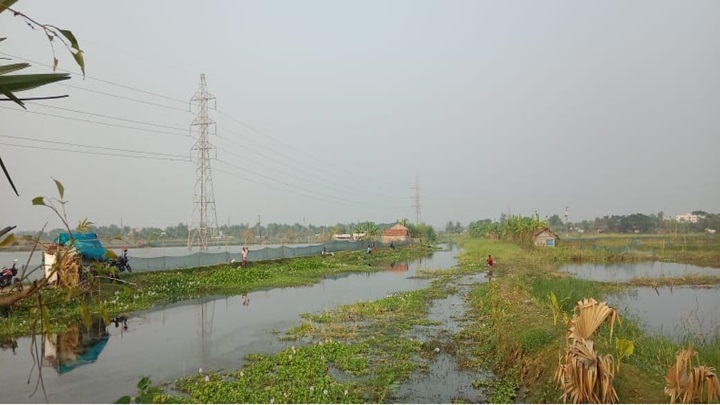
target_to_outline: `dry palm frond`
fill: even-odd
[[[56,262],[58,267],[57,272],[59,279],[58,285],[64,287],[76,287],[79,281],[79,261],[75,249],[68,250],[64,249],[60,249],[57,254],[58,258]]]
[[[614,324],[616,320],[620,323],[620,318],[616,310],[611,307],[605,302],[598,303],[594,298],[580,300],[575,308],[576,313],[571,320],[568,330],[567,335],[568,340],[575,340],[588,339],[602,323],[608,319],[610,320],[610,338],[612,338]]]
[[[582,403],[615,403],[618,398],[613,385],[614,375],[613,360],[612,355],[598,356],[594,349],[594,343],[590,340],[582,339],[574,342],[567,351],[563,362],[562,355],[555,376],[555,381],[563,392],[561,398],[563,402]]]
[[[666,375],[666,382],[665,393],[670,397],[671,403],[681,402],[684,403],[692,403],[696,400],[700,402],[709,402],[720,399],[720,383],[714,369],[710,367],[702,366],[691,368],[691,358],[697,354],[693,349],[684,349],[678,352],[675,365],[671,366]]]

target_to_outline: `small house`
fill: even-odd
[[[559,236],[550,230],[550,229],[546,227],[536,230],[533,235],[533,242],[535,246],[555,247],[558,239],[559,241]]]
[[[409,242],[411,238],[409,230],[401,224],[397,224],[389,229],[382,231],[381,240],[382,244],[388,244],[392,242],[403,242],[401,243]]]

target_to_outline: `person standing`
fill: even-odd
[[[246,247],[243,247],[242,252],[242,267],[245,268],[247,267],[247,262],[248,250],[250,250]]]
[[[489,255],[487,261],[487,263],[488,267],[492,268],[494,265],[494,261],[491,255]]]

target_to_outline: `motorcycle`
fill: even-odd
[[[4,289],[6,287],[10,286],[14,283],[17,285],[19,290],[22,290],[22,285],[19,278],[16,277],[18,271],[16,267],[17,259],[15,259],[11,268],[3,268],[2,272],[0,272],[0,289]]]
[[[109,263],[110,265],[115,267],[119,272],[123,272],[127,270],[128,272],[132,272],[131,266],[130,266],[128,257],[127,256],[127,249],[123,249],[123,254],[115,259],[111,259]]]

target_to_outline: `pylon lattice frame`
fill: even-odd
[[[191,101],[198,104],[198,112],[190,127],[197,127],[198,139],[192,149],[196,154],[197,159],[196,178],[193,201],[193,209],[192,220],[188,240],[189,250],[195,243],[201,250],[206,250],[208,245],[218,227],[212,176],[210,153],[214,148],[209,141],[209,127],[215,123],[210,118],[208,112],[209,101],[215,100],[215,97],[208,93],[205,75],[201,74],[199,87]],[[199,213],[199,221],[195,221]]]

